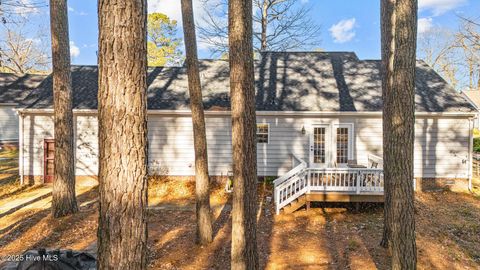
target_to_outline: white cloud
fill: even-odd
[[[29,13],[30,14],[35,13],[39,13],[38,4],[39,3],[35,3],[31,0],[17,0],[16,2],[12,4],[14,13],[18,14],[23,17],[27,17]],[[8,8],[8,3],[7,6]]]
[[[41,43],[41,39],[39,38],[26,38],[25,41],[27,42],[31,42],[36,44],[40,44]]]
[[[354,28],[356,27],[356,19],[354,18],[350,18],[352,19],[348,19],[342,20],[337,23],[333,25],[329,28],[331,35],[336,43],[344,43],[350,41],[354,38],[356,33],[355,32]]]
[[[171,19],[177,20],[179,25],[182,25],[181,1],[177,0],[163,0],[161,1],[148,1],[148,12],[153,13],[157,12],[162,13],[166,15]],[[205,13],[202,4],[201,0],[193,0],[194,15],[196,23],[199,22],[202,17]]]
[[[448,11],[456,8],[461,5],[465,4],[468,0],[419,0],[418,2],[418,6],[420,11],[426,10],[430,10],[434,16],[438,16],[443,14]]]
[[[77,47],[73,41],[70,41],[70,56],[73,58],[75,58],[79,56],[80,54],[80,48],[78,46]]]
[[[433,26],[432,18],[421,18],[419,19],[418,20],[418,34],[422,34],[429,31]]]
[[[74,14],[74,15],[85,16],[89,14],[83,11],[76,11],[73,7],[69,6],[68,7],[68,11]]]

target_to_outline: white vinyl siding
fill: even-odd
[[[19,127],[18,116],[14,110],[15,106],[13,105],[0,105],[0,141],[18,141],[18,133]]]
[[[54,130],[53,117],[50,115],[29,114],[24,116],[23,125],[23,169],[24,175],[33,175],[42,176],[44,170],[43,166],[44,144],[44,139],[54,139]],[[74,118],[75,126],[74,130],[75,134],[75,159],[76,165],[75,174],[79,176],[88,175],[98,175],[98,126],[96,116],[86,116],[76,115]]]
[[[76,175],[98,175],[98,122],[96,116],[75,116],[75,133],[76,141],[75,139],[76,170]]]
[[[268,124],[269,128],[268,143],[257,144],[257,154],[258,174],[262,176],[280,176],[292,168],[292,152],[309,163],[310,133],[314,125],[334,127],[338,125],[351,124],[353,128],[351,149],[348,154],[360,164],[367,164],[368,153],[382,157],[382,124],[381,117],[333,117],[257,116],[257,122]],[[469,148],[469,119],[459,117],[438,117],[432,118],[416,117],[414,170],[416,177],[453,177],[464,178],[468,177],[468,161]],[[194,175],[194,157],[192,124],[191,117],[178,115],[164,115],[150,114],[148,119],[149,169],[152,174],[187,175]],[[209,167],[210,175],[226,175],[231,168],[231,116],[217,116],[207,115],[206,121]],[[24,175],[43,175],[43,139],[53,138],[53,123],[50,115],[29,115],[24,119],[24,153]],[[97,135],[98,125],[95,115],[75,115],[76,153],[76,175],[89,175],[98,173],[98,146]],[[302,135],[302,127],[307,131]]]

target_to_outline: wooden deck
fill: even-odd
[[[282,209],[284,213],[291,213],[297,210],[306,205],[307,211],[310,207],[310,202],[349,202],[355,203],[366,202],[384,202],[384,198],[383,194],[376,193],[366,194],[367,193],[359,194],[353,194],[345,192],[313,192],[306,194],[302,195],[294,201]]]
[[[356,194],[352,194],[340,192],[314,192],[309,194],[305,194],[307,201],[314,202],[383,202],[384,198],[383,194],[375,193],[367,194],[369,193]]]
[[[308,168],[306,162],[294,156],[300,163],[286,174],[274,181],[274,198],[277,215],[282,208],[286,212],[292,212],[305,205],[309,206],[311,202],[383,202],[383,169],[373,168]]]

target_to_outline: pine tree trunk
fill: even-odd
[[[261,27],[261,51],[266,51],[267,49],[267,36],[268,16],[268,2],[267,0],[263,0],[262,7]]]
[[[146,46],[146,0],[100,0],[98,4],[99,34],[99,91],[98,95],[99,107],[99,214],[98,237],[98,269],[146,269],[147,262],[147,130],[146,75],[147,71]]]
[[[388,248],[391,236],[391,215],[390,217],[391,202],[390,179],[385,176],[387,167],[385,161],[387,158],[386,145],[388,144],[387,129],[389,126],[388,120],[386,117],[388,113],[385,100],[386,94],[387,96],[386,90],[388,86],[387,79],[389,65],[388,63],[390,56],[390,42],[392,38],[391,24],[392,9],[385,0],[381,0],[381,53],[382,65],[381,69],[382,83],[383,113],[383,142],[384,150],[383,148],[384,170],[384,223],[382,239],[380,245],[385,248]]]
[[[186,61],[192,117],[194,139],[195,161],[196,187],[196,218],[197,222],[196,233],[197,243],[202,244],[206,244],[212,242],[212,221],[210,205],[209,177],[208,170],[208,161],[205,122],[198,62],[195,29],[192,0],[181,0],[184,36],[186,51]]]
[[[415,90],[416,40],[417,18],[417,0],[382,0],[381,8],[382,14],[382,48],[383,84],[383,121],[385,198],[385,232],[392,254],[392,269],[416,269],[416,255],[413,182],[414,132],[415,120]]]
[[[255,93],[254,84],[252,29],[252,1],[238,0],[229,0],[229,47],[230,81],[232,123],[233,177],[232,241],[231,258],[231,268],[235,270],[254,270],[259,268],[258,259],[256,237],[257,186],[256,135]]]
[[[54,169],[54,180],[52,194],[52,213],[54,217],[60,217],[72,214],[78,211],[75,190],[74,156],[72,98],[70,60],[67,7],[67,0],[50,0],[50,11],[52,50],[53,78],[54,108],[54,128],[55,146]]]

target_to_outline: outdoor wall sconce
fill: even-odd
[[[303,126],[302,125],[302,130],[301,131],[302,135],[305,135],[306,133],[305,127]]]

